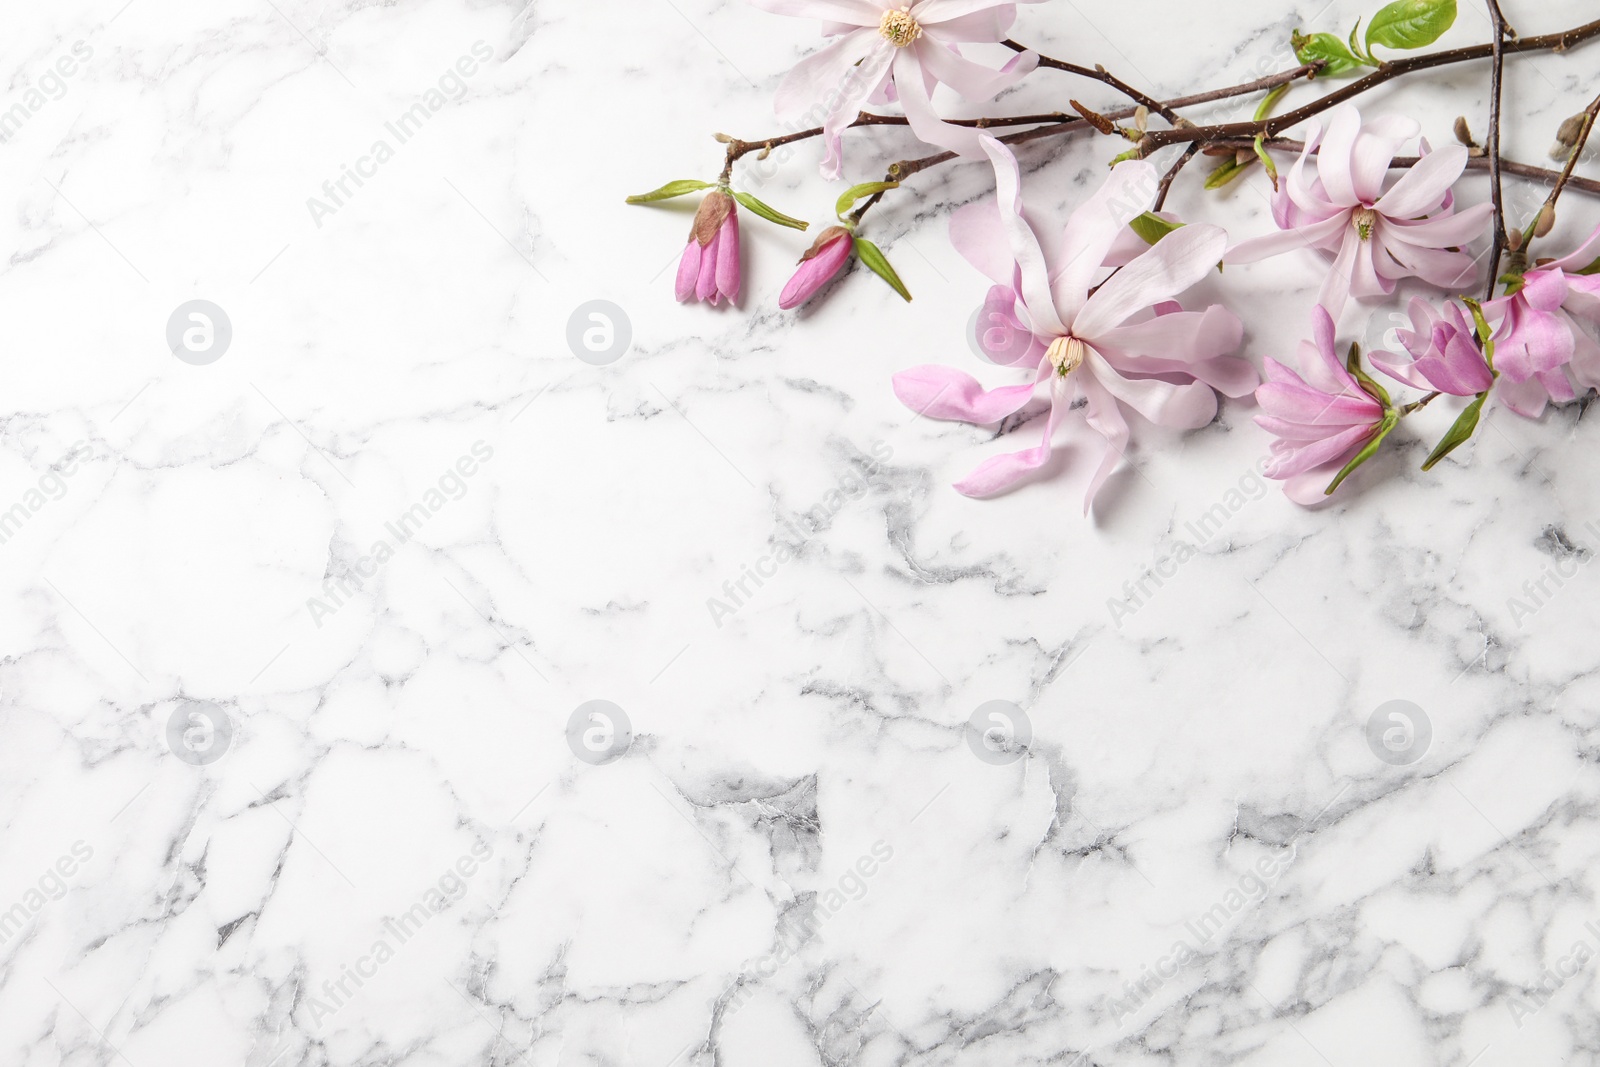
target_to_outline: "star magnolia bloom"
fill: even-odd
[[[1313,309],[1313,340],[1301,342],[1299,353],[1300,374],[1269,357],[1263,361],[1267,380],[1255,392],[1263,413],[1254,421],[1277,438],[1272,445],[1273,459],[1265,471],[1268,477],[1285,482],[1285,494],[1298,504],[1309,505],[1326,499],[1325,490],[1336,475],[1374,435],[1386,415],[1383,406],[1364,390],[1339,359],[1335,347],[1335,327],[1329,312],[1320,305]]]
[[[1125,404],[1161,426],[1191,429],[1207,425],[1217,413],[1216,389],[1235,397],[1249,394],[1258,381],[1248,362],[1229,357],[1241,340],[1242,324],[1221,306],[1188,313],[1170,299],[1213,271],[1226,245],[1226,234],[1215,226],[1182,226],[1093,288],[1123,229],[1153,201],[1159,174],[1147,161],[1118,164],[1103,187],[1071,215],[1062,238],[1045,251],[1023,214],[1018,164],[1007,148],[986,134],[982,144],[995,166],[998,203],[966,207],[952,221],[952,240],[965,257],[997,283],[985,304],[989,322],[1000,328],[984,331],[982,343],[991,361],[1034,368],[1034,381],[987,391],[971,376],[945,366],[919,366],[894,377],[895,394],[908,406],[931,417],[980,424],[996,423],[1022,409],[1046,383],[1051,406],[1040,445],[1019,452],[991,457],[954,488],[977,498],[1002,492],[1047,463],[1058,424],[1079,398],[1084,401],[1086,422],[1105,439],[1104,455],[1085,498],[1085,512],[1128,446],[1129,428],[1119,405]]]
[[[1442,316],[1426,301],[1414,297],[1409,306],[1412,329],[1398,331],[1399,338],[1410,358],[1382,351],[1369,353],[1371,363],[1390,377],[1414,388],[1429,389],[1456,396],[1470,396],[1490,390],[1495,380],[1478,344],[1476,329],[1470,317],[1459,304],[1450,303]]]
[[[1020,53],[998,71],[963,58],[954,47],[960,43],[996,43],[1004,40],[1015,17],[1015,3],[1037,3],[1043,0],[751,0],[755,5],[773,13],[825,20],[824,32],[838,38],[794,67],[779,88],[775,102],[779,118],[798,127],[822,126],[827,149],[821,173],[831,181],[841,175],[841,134],[870,100],[900,99],[913,132],[926,143],[981,159],[977,130],[940,121],[930,97],[937,82],[949,85],[969,101],[984,102],[1022,79],[1038,65],[1036,53]]]
[[[715,305],[725,297],[730,304],[737,303],[741,285],[740,240],[736,201],[721,190],[712,190],[703,198],[692,227],[688,243],[681,259],[676,281],[676,294],[679,301],[701,300]]]
[[[1459,248],[1483,233],[1493,208],[1484,204],[1455,213],[1450,189],[1466,167],[1469,155],[1463,146],[1451,145],[1429,152],[1425,143],[1423,159],[1384,191],[1387,173],[1399,146],[1417,135],[1421,127],[1411,119],[1387,116],[1364,125],[1356,108],[1346,103],[1334,111],[1325,134],[1319,124],[1312,125],[1304,150],[1273,198],[1274,217],[1283,232],[1243,242],[1227,254],[1227,263],[1250,263],[1302,246],[1334,253],[1334,262],[1318,302],[1337,318],[1350,296],[1373,297],[1392,294],[1397,279],[1416,276],[1442,288],[1459,288],[1469,283],[1477,267],[1473,258]],[[1315,153],[1317,176],[1309,179],[1305,167]]]
[[[824,230],[801,259],[799,268],[780,294],[779,307],[787,311],[806,302],[825,286],[847,263],[854,249],[854,236],[843,226],[833,226]]]
[[[1541,415],[1548,401],[1565,402],[1575,399],[1574,380],[1582,389],[1600,387],[1600,345],[1572,318],[1575,313],[1600,322],[1600,277],[1566,273],[1586,267],[1600,235],[1600,228],[1574,253],[1526,272],[1523,289],[1485,304],[1485,315],[1499,322],[1495,335],[1495,365],[1503,377],[1498,392],[1508,409],[1530,418]]]

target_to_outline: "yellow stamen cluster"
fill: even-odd
[[[907,10],[886,10],[881,18],[879,30],[881,36],[899,49],[916,41],[922,35],[922,28],[912,17]]]
[[[1066,336],[1053,339],[1045,355],[1060,377],[1066,377],[1084,363],[1086,349],[1082,341],[1074,337]]]
[[[1353,222],[1362,241],[1370,240],[1374,226],[1379,214],[1370,207],[1360,207],[1353,214]]]

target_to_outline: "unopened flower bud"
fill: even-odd
[[[714,139],[720,143],[728,144],[733,142],[734,138],[724,133],[719,132],[714,134]]]
[[[1467,120],[1463,115],[1455,119],[1454,133],[1459,143],[1466,147],[1471,148],[1477,147],[1477,143],[1472,133]]]
[[[1542,238],[1548,235],[1552,230],[1556,220],[1555,206],[1547,202],[1541,207],[1534,230],[1535,237]]]
[[[1520,250],[1523,245],[1523,233],[1518,230],[1512,230],[1508,233],[1506,243],[1509,250],[1514,253]]]

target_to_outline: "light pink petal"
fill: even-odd
[[[1355,187],[1352,165],[1356,141],[1361,131],[1360,114],[1351,104],[1342,104],[1334,110],[1317,158],[1319,176],[1331,203],[1342,206],[1354,206],[1361,202]]]
[[[976,379],[953,368],[935,365],[924,365],[896,374],[892,380],[896,397],[913,410],[930,418],[960,421],[981,425],[999,422],[1024,407],[1034,394],[1037,382],[986,391]]]
[[[1479,270],[1479,262],[1466,252],[1452,252],[1409,244],[1395,235],[1393,229],[1386,229],[1382,242],[1381,274],[1390,279],[1411,276],[1418,277],[1440,288],[1456,290],[1469,286]]]
[[[1521,294],[1531,308],[1544,312],[1554,312],[1562,306],[1566,299],[1568,292],[1567,278],[1562,271],[1545,268],[1527,273]]]
[[[933,74],[937,80],[949,86],[970,102],[988,101],[1000,92],[1017,84],[1037,67],[1038,55],[1031,52],[1021,53],[999,71],[962,58],[937,39],[925,38],[917,41],[913,47],[924,70]]]
[[[946,44],[999,42],[1006,38],[1015,19],[1016,13],[1012,4],[1002,4],[987,9],[936,22],[919,21],[926,36]]]
[[[1385,295],[1393,291],[1395,283],[1378,271],[1374,261],[1377,255],[1388,255],[1383,251],[1382,236],[1375,230],[1372,239],[1358,243],[1351,271],[1350,295],[1360,298],[1367,298]]]
[[[1465,245],[1484,234],[1494,209],[1489,203],[1468,208],[1456,213],[1438,215],[1422,220],[1385,219],[1384,224],[1390,232],[1400,235],[1407,243],[1436,248],[1446,248]]]
[[[1100,270],[1119,234],[1152,204],[1159,188],[1160,174],[1149,162],[1129,160],[1117,165],[1108,178],[1092,196],[1071,213],[1064,231],[1060,254],[1054,266],[1051,283],[1054,304],[1063,322],[1072,323],[1075,331],[1081,328],[1075,321],[1084,306],[1091,281]],[[1154,248],[1165,247],[1165,239]]]
[[[1342,208],[1339,213],[1323,221],[1247,240],[1235,246],[1226,253],[1225,262],[1229,264],[1253,263],[1297,248],[1316,247],[1337,236],[1341,231],[1350,227],[1350,211]]]
[[[701,261],[701,247],[696,239],[691,236],[681,259],[676,279],[676,298],[681,302],[689,301],[695,296]]]
[[[1040,444],[1032,448],[992,457],[986,460],[969,475],[953,486],[958,492],[971,497],[987,497],[1006,490],[1048,462],[1052,449],[1052,440],[1062,415],[1069,405],[1065,398],[1062,385],[1054,385],[1052,389],[1051,408]]]
[[[1354,145],[1351,167],[1355,193],[1363,203],[1371,203],[1381,195],[1391,162],[1401,146],[1420,132],[1420,125],[1414,120],[1400,116],[1386,115],[1365,123]]]
[[[1346,232],[1342,243],[1319,294],[1319,305],[1335,316],[1342,315],[1351,293],[1351,278],[1356,268],[1356,260],[1362,244],[1358,231],[1351,227]]]
[[[975,127],[954,125],[943,121],[934,109],[919,60],[917,47],[894,49],[893,68],[896,89],[912,131],[924,142],[967,157],[981,157],[980,130]]]
[[[1284,479],[1283,490],[1287,498],[1296,504],[1306,507],[1313,507],[1326,504],[1330,499],[1326,492],[1326,488],[1344,465],[1344,461],[1339,461]]]
[[[976,327],[976,340],[981,354],[990,362],[1003,366],[1026,364],[1039,365],[1048,348],[1016,317],[1017,299],[1015,291],[1008,286],[995,285],[989,290]]]
[[[877,86],[861,84],[861,79],[851,77],[858,64],[875,52],[893,49],[875,30],[855,30],[803,59],[791,69],[780,84],[774,98],[774,107],[779,118],[785,121],[797,121],[825,102],[830,102],[826,115],[848,112],[852,122],[860,109],[859,104]]]
[[[1085,514],[1088,514],[1097,495],[1124,456],[1129,440],[1129,428],[1113,395],[1091,376],[1083,376],[1078,383],[1087,402],[1085,415],[1087,424],[1104,438],[1105,446],[1100,463],[1087,488],[1084,504]]]
[[[1347,462],[1351,455],[1369,440],[1375,431],[1375,424],[1368,423],[1354,426],[1324,439],[1296,446],[1292,450],[1277,454],[1266,470],[1267,476],[1276,479],[1286,478],[1326,464]]]
[[[1446,145],[1425,156],[1405,173],[1373,206],[1380,214],[1399,219],[1412,219],[1438,210],[1445,195],[1464,172],[1468,158],[1467,149],[1460,145]]]
[[[1180,429],[1195,429],[1209,424],[1215,417],[1217,410],[1216,393],[1208,386],[1199,382],[1176,384],[1156,379],[1129,379],[1122,376],[1092,348],[1087,348],[1084,369],[1090,371],[1095,380],[1119,400],[1127,404],[1154,424]]]
[[[1567,256],[1547,265],[1547,269],[1557,269],[1565,271],[1574,271],[1583,269],[1590,265],[1594,258],[1593,248],[1600,239],[1600,227],[1597,227],[1578,249]]]
[[[1175,362],[1199,362],[1230,354],[1237,350],[1242,340],[1243,326],[1237,316],[1220,305],[1213,305],[1203,312],[1182,312],[1162,314],[1143,322],[1121,326],[1105,332],[1095,339],[1095,345],[1107,359],[1120,366],[1124,360],[1141,357],[1156,357]]]
[[[949,228],[952,245],[971,264],[997,285],[1008,285],[1013,281],[1015,265],[997,200],[987,199],[965,205],[952,213]]]
[[[992,162],[996,177],[996,198],[1016,268],[1018,290],[1029,314],[1034,333],[1045,336],[1061,336],[1068,332],[1061,320],[1053,303],[1049,275],[1044,254],[1033,231],[1022,215],[1020,168],[1010,150],[991,135],[983,134],[980,143]]]
[[[1092,340],[1120,325],[1135,314],[1188,289],[1216,268],[1226,249],[1228,236],[1221,228],[1206,224],[1193,224],[1170,233],[1148,251],[1110,277],[1085,303],[1073,323],[1073,333],[1085,340]]]
[[[1352,393],[1365,399],[1366,395],[1348,371],[1340,355],[1333,316],[1324,305],[1316,305],[1311,312],[1312,336],[1308,344],[1303,345],[1300,353],[1302,370],[1306,381],[1315,387],[1329,393]]]
[[[1371,350],[1367,354],[1370,363],[1380,371],[1396,381],[1414,388],[1426,390],[1431,388],[1430,383],[1416,370],[1416,361],[1411,355],[1401,355],[1381,350]]]
[[[1274,200],[1274,214],[1281,228],[1291,228],[1291,207],[1296,207],[1314,222],[1326,219],[1339,212],[1347,209],[1350,205],[1338,206],[1329,201],[1320,182],[1307,177],[1307,165],[1313,161],[1321,143],[1324,131],[1319,123],[1313,121],[1308,131],[1304,149],[1281,184],[1280,192]]]
[[[1549,394],[1536,377],[1523,382],[1516,382],[1503,376],[1497,383],[1496,394],[1504,406],[1515,413],[1527,418],[1537,418],[1541,416],[1549,402]]]

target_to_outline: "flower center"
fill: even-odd
[[[1374,226],[1379,214],[1372,208],[1363,206],[1354,211],[1352,221],[1362,241],[1370,240]]]
[[[1064,378],[1083,364],[1086,350],[1084,343],[1075,337],[1064,336],[1053,339],[1045,355],[1058,374]]]
[[[879,34],[897,48],[902,48],[916,41],[922,35],[922,28],[912,17],[907,10],[886,10],[881,17]]]

